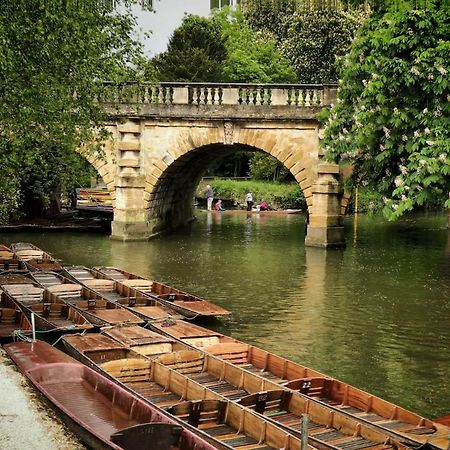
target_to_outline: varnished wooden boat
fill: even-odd
[[[186,344],[181,343],[181,341],[175,340],[159,333],[154,332],[139,326],[121,326],[117,327],[108,327],[102,328],[101,333],[142,355],[150,357],[154,357],[158,355],[189,348]]]
[[[30,322],[32,313],[34,313],[35,325],[37,330],[52,331],[64,331],[68,332],[88,330],[93,329],[93,325],[75,308],[68,304],[48,302],[45,290],[40,287],[31,279],[25,275],[19,274],[0,275],[0,286],[3,292],[2,299],[5,304],[8,308],[21,310],[26,317]],[[27,323],[23,323],[25,327]]]
[[[0,272],[7,271],[21,270],[24,267],[23,262],[16,258],[10,248],[4,245],[0,245]]]
[[[182,375],[113,341],[109,342],[105,336],[98,336],[94,344],[91,335],[80,336],[72,335],[66,335],[62,340],[69,353],[75,357],[149,402],[161,408],[167,408],[186,400],[206,399],[209,391],[205,388],[198,385]],[[216,433],[198,428],[198,432],[204,437],[211,440],[217,448],[268,449],[274,449],[299,450],[300,446],[299,440],[287,432],[282,430],[248,410],[236,404],[230,405],[230,410],[220,420],[225,427],[219,427]],[[225,434],[221,434],[223,430],[229,431]],[[237,439],[231,442],[233,436]]]
[[[73,307],[77,310],[92,324],[98,326],[102,326],[126,324],[136,325],[143,324],[144,320],[117,302],[111,302],[102,298],[93,291],[79,284],[69,282],[61,276],[63,282],[56,284],[52,284],[46,288],[46,297],[50,303],[64,303]],[[49,276],[45,281],[47,284],[51,283]]]
[[[62,271],[62,267],[60,263],[55,260],[52,256],[33,244],[29,243],[16,243],[11,245],[11,249],[13,252],[15,257],[23,262],[27,269],[31,271],[40,270]]]
[[[22,311],[16,308],[9,308],[0,306],[0,340],[11,339],[15,334],[17,332],[25,333],[31,331],[31,325],[29,321],[25,315]]]
[[[154,280],[150,280],[128,272],[112,267],[97,267],[93,270],[98,274],[97,277],[105,278],[115,280],[123,286],[123,293],[137,291],[143,294],[157,298],[161,302],[187,318],[191,318],[207,316],[225,316],[231,314],[231,312],[223,308],[208,302],[205,300]]]
[[[445,416],[435,419],[435,422],[442,424],[448,427],[450,427],[450,415],[446,416]]]
[[[306,414],[309,418],[309,443],[318,448],[337,448],[343,443],[354,450],[363,449],[382,450],[406,448],[399,440],[395,440],[385,433],[357,421],[353,418],[332,409],[325,405],[315,402],[288,389],[280,390],[280,385],[203,352],[194,349],[186,351],[181,351],[170,353],[157,357],[156,361],[203,387],[210,392],[206,396],[220,400],[225,399],[240,403],[247,407],[252,407],[259,414],[276,425],[286,429],[291,434],[301,437],[302,415]],[[255,408],[253,402],[248,401],[254,397],[258,399],[267,397],[271,398],[277,393],[278,404],[270,403],[271,408]]]
[[[106,300],[117,303],[128,309],[145,321],[149,321],[182,318],[183,316],[177,313],[171,308],[162,303],[158,299],[143,294],[138,291],[127,289],[119,282],[109,279],[99,278],[96,272],[85,267],[65,267],[64,272],[70,279],[93,291],[100,297]]]
[[[433,442],[437,447],[446,449],[448,445],[448,438],[444,438],[446,431],[439,427],[436,423],[398,406],[343,382],[327,376],[317,371],[264,350],[194,324],[181,321],[168,321],[150,324],[151,328],[189,344],[269,381],[292,390],[309,399],[326,406],[337,412],[341,412],[365,424],[376,427],[393,436],[403,437],[419,443],[428,442]]]
[[[66,423],[91,449],[116,449],[135,450],[143,448],[151,448],[157,450],[213,450],[214,447],[181,426],[169,417],[91,369],[83,365],[46,343],[40,341],[32,343],[20,342],[6,345],[5,350],[21,371],[41,394],[45,397]]]

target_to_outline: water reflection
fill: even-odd
[[[198,212],[198,220],[191,227],[146,243],[112,241],[106,236],[70,233],[25,233],[0,235],[0,242],[32,241],[70,264],[97,265],[114,265],[193,292],[233,311],[231,318],[209,324],[220,331],[286,356],[356,385],[430,417],[448,414],[450,402],[450,269],[450,234],[446,227],[447,216],[433,214],[410,216],[393,225],[379,218],[361,215],[346,219],[347,250],[330,251],[304,247],[304,216],[286,215],[232,214],[228,212]]]

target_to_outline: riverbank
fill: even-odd
[[[38,450],[84,450],[85,448],[65,427],[57,417],[28,384],[24,376],[20,374],[2,349],[0,349],[0,390],[1,394],[0,399],[0,448],[11,450],[33,449]]]

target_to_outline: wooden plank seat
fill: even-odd
[[[15,252],[15,254],[19,260],[20,259],[26,261],[33,259],[43,259],[44,257],[44,253],[42,250],[26,249],[24,250],[19,250]]]
[[[52,286],[57,285],[63,284],[64,281],[53,272],[41,272],[37,271],[32,274],[33,277],[38,283],[46,288],[48,288]]]
[[[93,290],[102,292],[104,291],[108,292],[114,290],[114,281],[112,280],[100,279],[88,279],[84,281],[84,284],[88,287]]]
[[[50,286],[46,289],[50,292],[63,299],[71,298],[76,297],[81,297],[82,286],[77,284],[71,283],[66,283],[60,284]]]

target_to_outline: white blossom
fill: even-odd
[[[418,138],[419,136],[420,138],[420,133],[417,129],[415,132],[414,130],[414,137]]]
[[[434,145],[434,141],[428,140],[426,140],[426,144],[430,146]]]
[[[397,107],[396,107],[393,109],[394,115],[399,115],[399,111]]]
[[[425,134],[430,134],[430,130],[427,126],[424,131]]]
[[[429,74],[428,75],[428,80],[433,80],[434,79],[434,75],[431,73]]]
[[[401,199],[402,201],[406,201],[407,199],[406,195],[402,194],[404,195],[401,195]]]
[[[396,210],[398,209],[398,204],[393,203],[392,206],[393,209]]]
[[[443,153],[438,156],[440,157],[438,157],[441,162],[445,164],[448,162],[448,158],[447,154]]]
[[[386,138],[389,138],[390,136],[390,131],[387,127],[383,127],[383,130]]]
[[[402,175],[406,175],[408,174],[408,170],[406,166],[400,166],[400,171]]]
[[[367,84],[367,80],[363,79],[365,80],[362,80],[363,85],[366,86]]]
[[[395,178],[394,183],[396,187],[402,186],[403,185],[403,181],[402,177],[399,176]]]
[[[381,143],[379,147],[381,151],[384,151],[385,149],[384,145],[382,144]]]
[[[447,70],[443,67],[440,67],[437,69],[438,71],[441,75],[445,75],[447,74]]]
[[[408,139],[407,135],[403,134],[402,137],[402,141],[407,141]]]
[[[428,112],[428,108],[424,108],[423,110],[423,114],[429,113]]]
[[[415,66],[414,65],[411,69],[411,73],[414,75],[416,75],[416,76],[420,74],[420,73],[417,67]]]
[[[422,167],[426,165],[426,160],[422,159],[420,160],[419,161],[419,165]]]

